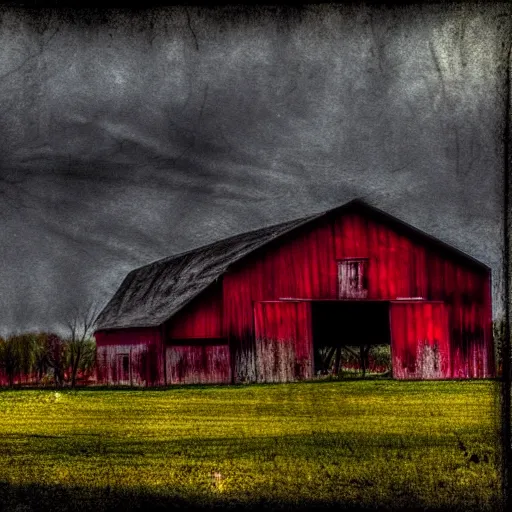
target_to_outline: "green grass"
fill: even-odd
[[[53,510],[136,508],[145,500],[162,506],[179,505],[281,505],[293,508],[316,504],[401,507],[456,508],[494,511],[499,499],[497,383],[492,381],[430,382],[369,381],[326,382],[230,387],[182,387],[164,390],[83,390],[75,391],[25,390],[0,392],[0,494],[6,509],[43,510],[51,503]],[[218,481],[212,480],[212,470],[221,474]]]

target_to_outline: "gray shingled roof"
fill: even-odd
[[[158,326],[170,318],[223,274],[234,263],[263,245],[324,214],[319,214],[241,234],[195,249],[151,263],[130,272],[126,277],[113,297],[100,314],[97,320],[97,330],[120,328]]]
[[[355,200],[326,212],[241,234],[173,256],[159,260],[134,270],[128,274],[113,297],[100,314],[96,324],[98,330],[159,326],[171,317],[218,279],[230,266],[255,250],[293,230],[318,218],[342,209],[351,208],[363,209],[366,214],[375,216],[401,230],[405,230],[408,236],[419,238],[425,243],[435,246],[454,257],[463,258],[467,263],[489,271],[489,267],[451,246],[359,200]]]

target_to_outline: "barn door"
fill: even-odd
[[[124,385],[131,384],[130,363],[130,353],[122,353],[117,355],[117,382]]]
[[[391,302],[390,309],[391,350],[392,354],[393,376],[399,379],[438,379],[451,378],[448,319],[445,305],[440,302]]]
[[[254,312],[255,322],[256,367],[257,381],[262,382],[284,382],[311,378],[313,374],[313,352],[311,322],[311,305],[307,302],[298,302],[285,301],[281,302],[259,302],[255,304]]]

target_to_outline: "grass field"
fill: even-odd
[[[366,506],[449,508],[495,510],[499,499],[497,383],[489,381],[441,382],[403,382],[387,380],[345,381],[233,387],[183,387],[164,390],[82,390],[76,391],[26,390],[0,391],[0,497],[6,510],[104,510],[114,508],[129,510],[146,507],[218,505],[298,508],[317,505]]]

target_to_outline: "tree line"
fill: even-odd
[[[94,375],[96,359],[96,344],[92,334],[95,321],[94,311],[90,310],[83,315],[75,315],[68,325],[69,334],[63,337],[51,332],[30,332],[0,337],[0,384],[12,387],[16,385],[53,385],[57,387],[69,386],[74,388],[79,381],[86,381]],[[502,370],[504,331],[504,320],[500,319],[493,322],[493,333],[497,374],[501,376]],[[372,361],[381,369],[391,367],[389,347],[372,347]],[[361,362],[351,350],[339,358],[338,365],[353,367]],[[334,353],[326,347],[325,352],[321,354],[325,369],[333,365]]]
[[[89,306],[85,311],[75,310],[67,323],[68,332],[66,336],[62,336],[49,332],[31,332],[12,334],[4,338],[0,337],[0,384],[12,387],[16,384],[47,385],[52,383],[56,387],[62,387],[68,385],[74,388],[79,380],[86,380],[94,373],[96,354],[96,344],[92,335],[98,310],[93,306]]]
[[[95,363],[96,346],[93,338],[87,338],[83,342],[67,338],[63,338],[54,333],[35,332],[10,335],[6,338],[0,338],[0,383],[12,387],[16,384],[48,385],[52,383],[56,387],[62,387],[67,384],[74,388],[80,378],[85,379],[93,374]]]

